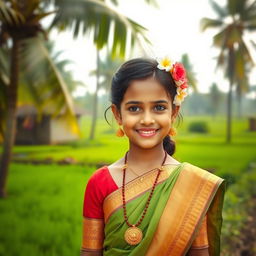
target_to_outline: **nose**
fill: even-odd
[[[154,117],[153,116],[149,111],[145,111],[141,117],[140,124],[147,125],[151,125],[151,124],[155,123]]]

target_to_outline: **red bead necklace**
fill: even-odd
[[[144,209],[142,214],[139,220],[136,224],[130,224],[128,220],[127,212],[126,208],[125,191],[125,180],[127,164],[127,161],[128,151],[125,156],[123,171],[122,194],[123,207],[123,211],[124,217],[126,223],[129,227],[126,231],[124,237],[127,243],[131,245],[135,245],[141,242],[143,235],[143,234],[140,228],[137,227],[142,223],[142,222],[146,214],[151,199],[154,191],[163,166],[167,157],[167,153],[165,151],[165,155],[163,161],[161,165],[161,168],[158,169],[158,172],[152,188]]]

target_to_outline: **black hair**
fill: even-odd
[[[117,71],[114,75],[112,80],[111,89],[111,102],[116,105],[116,107],[120,110],[121,103],[124,97],[126,91],[131,83],[136,80],[143,80],[148,78],[153,77],[162,85],[167,93],[167,95],[171,98],[171,102],[173,102],[176,92],[176,86],[174,81],[170,73],[159,69],[157,67],[158,64],[156,60],[147,58],[135,58],[137,59],[132,59],[124,63]],[[163,141],[163,146],[165,150],[169,155],[173,155],[175,151],[175,143],[168,134]],[[110,107],[106,109],[104,116],[107,122],[106,113]],[[173,109],[175,106],[173,103]]]

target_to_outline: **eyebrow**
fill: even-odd
[[[168,101],[164,100],[158,100],[156,101],[151,101],[150,103],[158,104],[163,103],[169,104],[168,103]],[[125,103],[125,105],[132,104],[141,104],[144,102],[138,101],[127,101],[129,102]]]

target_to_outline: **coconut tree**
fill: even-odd
[[[1,108],[6,106],[5,116],[6,126],[4,130],[3,151],[0,166],[0,197],[4,197],[7,194],[5,189],[12,148],[15,136],[17,100],[18,98],[19,76],[21,67],[31,77],[39,76],[43,85],[43,72],[36,70],[40,65],[43,59],[49,63],[45,67],[49,75],[52,70],[50,78],[55,89],[48,87],[48,96],[53,98],[56,97],[57,104],[56,113],[62,108],[65,102],[64,111],[69,118],[74,120],[72,99],[68,91],[63,79],[42,42],[46,37],[46,29],[41,26],[41,20],[50,15],[54,16],[50,28],[56,28],[60,30],[68,29],[72,30],[74,38],[81,32],[83,33],[94,32],[94,42],[99,49],[105,45],[110,41],[112,42],[111,49],[114,54],[119,54],[124,57],[126,45],[134,45],[136,39],[141,38],[146,39],[143,34],[145,29],[131,20],[121,15],[106,5],[104,1],[96,0],[46,0],[42,1],[38,0],[0,0],[0,47],[10,51],[9,69],[6,76],[4,71],[0,71],[1,92],[6,92],[6,100],[1,104]],[[55,9],[45,11],[53,7]]]
[[[106,57],[104,59],[100,58],[100,55],[98,50],[97,53],[97,69],[92,71],[90,75],[96,75],[96,89],[93,96],[92,115],[92,122],[90,130],[89,139],[90,140],[94,139],[95,135],[95,131],[97,118],[98,100],[98,93],[99,89],[103,89],[106,91],[110,90],[111,81],[113,74],[117,68],[121,65],[121,61],[122,62],[120,58],[112,58],[111,53],[108,52]]]
[[[217,19],[205,18],[201,19],[201,27],[203,31],[210,28],[214,28],[220,30],[213,38],[213,45],[221,50],[217,59],[217,67],[223,69],[225,75],[229,81],[229,88],[227,104],[227,135],[226,140],[229,144],[231,141],[231,129],[232,107],[232,91],[234,86],[236,86],[240,92],[247,90],[248,86],[248,72],[254,64],[248,47],[248,43],[245,37],[245,33],[256,29],[256,1],[244,0],[227,0],[226,6],[222,7],[213,0],[210,2],[213,9],[217,15]]]

